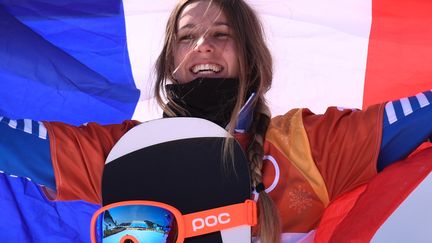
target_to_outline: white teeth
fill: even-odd
[[[206,72],[204,73],[212,72],[217,73],[221,71],[222,67],[218,65],[214,64],[200,64],[192,67],[192,72],[196,74],[200,72]]]

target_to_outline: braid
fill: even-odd
[[[263,98],[259,98],[257,103],[251,128],[251,133],[254,135],[247,150],[247,155],[250,162],[251,178],[253,187],[255,188],[263,182],[262,172],[264,151],[264,140],[266,132],[270,122],[270,114],[268,106],[264,103]],[[259,190],[258,207],[258,223],[257,232],[260,237],[262,243],[276,243],[280,242],[280,238],[281,230],[279,216],[277,209],[273,201],[265,191],[266,190]]]

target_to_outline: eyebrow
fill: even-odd
[[[188,29],[192,29],[196,27],[196,24],[190,23],[185,25],[180,28],[179,29],[179,30]],[[217,22],[214,22],[212,26],[225,26],[230,27],[230,25],[228,23],[220,21],[215,21]]]

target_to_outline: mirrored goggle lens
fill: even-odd
[[[146,205],[125,205],[109,209],[99,215],[96,222],[96,237],[100,243],[156,243],[175,243],[177,238],[178,229],[178,225],[174,214],[167,210],[159,207]]]

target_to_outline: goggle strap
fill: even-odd
[[[253,226],[257,224],[257,213],[256,202],[252,200],[247,200],[243,203],[235,204],[227,206],[212,209],[189,214],[183,215],[183,219],[185,224],[185,237],[187,238],[205,234],[214,232],[243,225],[248,225]]]

